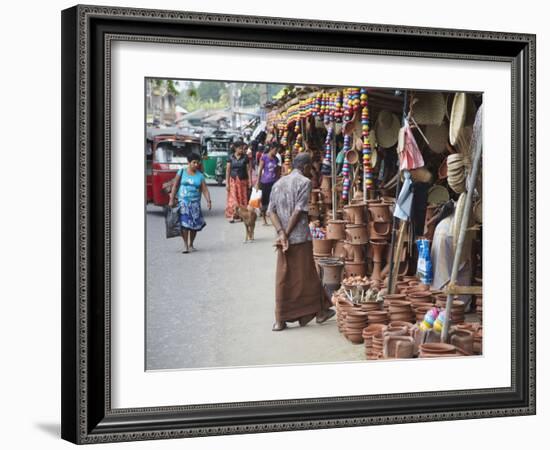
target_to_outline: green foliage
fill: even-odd
[[[225,83],[221,82],[202,81],[196,90],[201,100],[209,101],[218,102],[222,94],[226,89]]]

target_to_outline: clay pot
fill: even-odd
[[[344,276],[346,277],[357,276],[364,276],[367,274],[366,267],[364,262],[360,262],[346,261],[345,264]]]
[[[346,259],[347,253],[347,251],[345,245],[345,241],[341,240],[337,240],[339,241],[335,241],[333,248],[333,256],[339,258],[343,260]]]
[[[474,347],[474,336],[473,332],[466,330],[455,329],[452,333],[450,339],[450,343],[458,348],[463,350],[467,355],[472,355],[474,352],[473,345]]]
[[[349,216],[349,222],[358,225],[365,225],[364,213],[366,205],[365,203],[357,203],[353,204],[344,206],[344,212]]]
[[[386,240],[371,240],[370,243],[371,246],[373,251],[373,257],[372,255],[373,262],[377,262],[381,263],[383,262],[383,258],[382,256],[386,247],[388,243]]]
[[[321,281],[324,286],[333,287],[339,286],[341,282],[342,276],[342,270],[345,264],[337,258],[320,258],[318,262],[320,270]]]
[[[454,345],[443,343],[427,343],[419,345],[419,357],[422,358],[447,357],[456,355],[456,348]]]
[[[412,337],[408,336],[395,336],[386,334],[384,339],[383,356],[385,358],[412,358],[414,355],[414,341]]]
[[[368,312],[368,324],[387,324],[389,315],[386,311],[370,311],[372,312]]]
[[[340,220],[329,220],[327,224],[327,239],[341,240],[344,239],[346,234],[345,229],[346,222],[344,220]]]
[[[368,231],[369,235],[372,240],[389,240],[391,234],[391,230],[392,224],[391,222],[381,223],[383,222],[375,222],[369,221],[368,226]]]
[[[332,250],[334,245],[334,241],[330,239],[313,239],[312,241],[313,247],[313,251],[314,255],[332,255]]]
[[[383,303],[381,302],[369,302],[361,304],[361,310],[366,312],[375,311],[381,311],[383,308]]]
[[[383,331],[384,336],[405,336],[409,334],[409,330],[408,326],[404,326],[388,325],[388,326],[384,332]]]
[[[353,245],[365,244],[369,242],[368,235],[368,227],[365,225],[358,225],[352,224],[354,225],[346,225],[345,232],[348,242]]]
[[[349,252],[351,255],[351,260],[356,263],[364,263],[365,259],[363,245],[353,245],[348,243],[349,247]]]
[[[390,211],[390,204],[384,202],[376,203],[372,202],[368,204],[369,217],[369,221],[381,223],[390,223],[392,219]]]
[[[432,296],[430,292],[428,291],[415,291],[417,292],[413,292],[407,293],[407,300],[411,302],[412,304],[421,303],[432,303]]]

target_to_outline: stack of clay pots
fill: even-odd
[[[411,322],[411,323],[415,321],[415,316],[411,307],[411,302],[406,300],[389,300],[389,309],[390,321],[396,321]]]
[[[370,352],[371,357],[367,356],[368,359],[379,359],[383,357],[384,341],[384,334],[382,330],[372,336],[372,341],[371,354]]]
[[[419,345],[419,358],[433,358],[442,357],[457,356],[457,349],[454,345],[443,343],[427,343]]]
[[[388,326],[381,324],[371,324],[364,328],[362,332],[362,336],[364,340],[365,346],[365,355],[367,359],[378,359],[378,354],[375,354],[373,348],[373,338],[375,335],[383,333]]]
[[[318,218],[322,213],[324,209],[323,199],[320,189],[313,189],[311,192],[309,201],[308,210],[308,215],[313,218]]]
[[[347,310],[344,319],[344,335],[353,343],[358,344],[363,342],[362,331],[367,325],[367,312],[362,311],[360,308],[353,307]]]
[[[406,294],[396,293],[398,294],[384,294],[383,297],[384,309],[388,311],[389,313],[390,308],[390,304],[391,302],[396,300],[405,301],[406,299]]]
[[[369,245],[369,253],[372,259],[372,271],[371,278],[374,279],[382,280],[383,276],[382,274],[385,260],[391,237],[392,217],[391,208],[392,202],[383,200],[369,200],[367,203],[369,219],[368,225]]]
[[[353,310],[353,304],[341,296],[337,296],[336,303],[335,301],[336,317],[337,327],[341,333],[345,333],[345,326],[346,322],[345,321],[347,312]]]
[[[463,301],[459,300],[455,297],[452,302],[450,320],[452,324],[457,324],[464,323],[465,319],[465,305]],[[444,294],[437,294],[436,297],[436,306],[441,309],[445,309],[446,305],[447,296]]]
[[[354,203],[344,207],[344,212],[348,222],[345,226],[346,243],[351,253],[351,258],[347,258],[345,265],[345,272],[346,276],[362,276],[366,275],[366,271],[364,247],[368,242],[368,230],[365,221],[365,213],[366,203]]]
[[[332,205],[332,177],[329,175],[323,175],[321,181],[320,191],[321,195],[321,199],[323,204],[328,206]]]
[[[389,335],[387,331],[384,338],[383,357],[385,359],[393,359],[412,358],[414,355],[414,340],[411,336],[405,335]]]
[[[379,311],[371,311],[367,313],[368,315],[368,324],[380,324],[387,325],[389,322],[389,314],[387,311],[383,310],[382,311],[378,310]]]

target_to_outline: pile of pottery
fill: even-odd
[[[368,314],[368,323],[371,324],[380,324],[387,325],[389,322],[389,314],[388,312],[384,310],[380,311],[381,310],[376,310],[374,311],[369,311]]]
[[[389,311],[390,321],[415,322],[415,315],[411,307],[411,302],[406,300],[389,300]]]
[[[356,203],[344,206],[344,215],[347,219],[347,223],[345,226],[345,235],[346,239],[345,244],[349,250],[350,254],[345,263],[345,272],[346,276],[365,276],[366,272],[364,248],[364,245],[368,243],[368,230],[365,221],[365,210],[366,204],[361,201]]]
[[[378,359],[379,353],[374,351],[373,344],[373,337],[376,335],[380,335],[386,330],[387,326],[383,324],[371,324],[362,330],[362,336],[364,340],[365,346],[365,355],[367,359]]]
[[[463,155],[460,153],[455,153],[447,156],[447,179],[449,186],[454,192],[459,193],[464,192],[465,188],[466,177],[465,170],[465,163]]]
[[[459,300],[455,297],[452,302],[451,309],[450,323],[454,324],[459,324],[465,322],[465,304],[463,301]],[[438,294],[436,297],[436,306],[441,309],[446,309],[446,304],[447,296],[444,294]]]
[[[386,256],[389,248],[389,242],[391,237],[392,217],[391,208],[394,200],[382,199],[380,200],[368,200],[367,203],[369,219],[368,224],[369,248],[369,253],[372,259],[372,270],[371,279],[383,280],[382,270],[384,261],[389,262]]]
[[[362,331],[367,325],[367,318],[368,313],[361,310],[357,308],[347,309],[344,316],[343,331],[344,335],[353,343],[358,344],[363,342]]]

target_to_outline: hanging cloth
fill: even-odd
[[[404,181],[402,187],[395,205],[394,216],[402,220],[408,220],[411,215],[411,211],[413,198],[413,192],[411,188],[412,184],[411,176],[410,171],[406,170],[403,172],[404,176]]]
[[[424,165],[424,161],[409,124],[407,121],[404,126],[400,129],[397,148],[400,161],[400,170],[410,170],[425,166]]]

